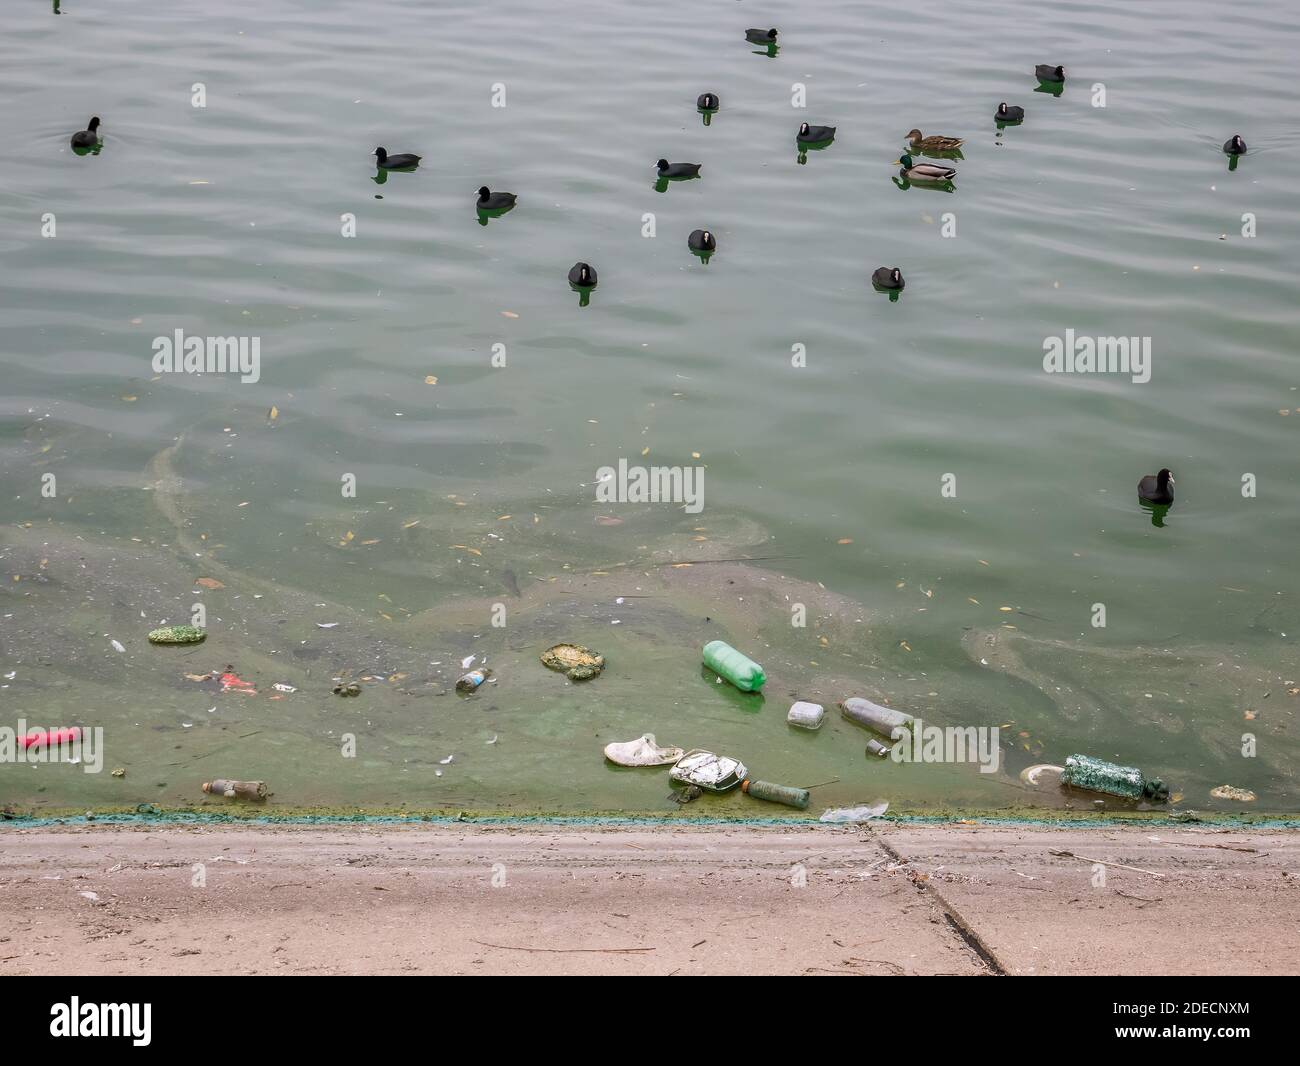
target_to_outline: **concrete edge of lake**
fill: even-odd
[[[0,857],[0,974],[352,973],[917,974],[1243,974],[1300,972],[1300,923],[1295,922],[1300,833],[1285,829],[1134,825],[1069,828],[953,822],[842,827],[689,825],[602,827],[525,824],[36,827],[7,829]]]

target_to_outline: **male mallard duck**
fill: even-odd
[[[1039,81],[1050,83],[1063,83],[1065,79],[1065,73],[1063,67],[1059,65],[1055,66],[1048,64],[1038,64],[1036,67],[1036,75]]]
[[[906,136],[913,149],[922,152],[949,152],[958,150],[965,141],[961,138],[957,138],[935,135],[924,137],[919,129],[913,129]]]
[[[905,154],[893,162],[897,165],[902,165],[902,176],[914,182],[943,182],[950,181],[956,176],[957,172],[954,168],[928,163],[914,163],[910,154]]]

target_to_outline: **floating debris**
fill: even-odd
[[[790,707],[787,717],[788,724],[802,728],[812,730],[820,729],[824,720],[824,706],[809,702],[797,701]]]
[[[758,799],[779,803],[799,809],[806,809],[810,801],[810,792],[806,789],[776,784],[769,782],[745,779],[741,785],[742,791]]]
[[[174,625],[157,628],[148,633],[148,640],[155,644],[188,644],[202,642],[206,637],[206,631],[193,625]]]
[[[246,694],[256,694],[255,686],[244,680],[234,673],[232,666],[227,666],[226,671],[220,676],[221,691],[234,691]]]
[[[1139,768],[1121,766],[1084,755],[1073,755],[1066,759],[1064,772],[1061,777],[1061,784],[1089,791],[1099,792],[1132,800],[1145,799],[1160,802],[1167,802],[1169,790],[1159,778],[1147,778]]]
[[[457,692],[464,694],[473,694],[493,673],[490,669],[483,667],[467,673],[457,680],[455,687]]]
[[[714,640],[704,646],[702,655],[704,664],[742,691],[749,692],[758,691],[765,684],[766,676],[761,666],[722,640]]]
[[[540,657],[541,663],[550,669],[565,673],[570,680],[586,680],[594,678],[602,672],[606,662],[603,656],[581,645],[562,643],[547,649]]]
[[[747,768],[739,760],[696,748],[685,754],[670,771],[670,778],[680,783],[694,785],[716,792],[725,792],[738,787],[748,774]]]
[[[1243,802],[1254,802],[1257,797],[1253,791],[1228,785],[1221,785],[1211,790],[1210,795],[1215,798],[1233,800]]]
[[[264,801],[270,794],[265,783],[261,781],[238,781],[222,779],[217,779],[210,782],[203,783],[202,790],[206,793],[213,793],[229,798],[235,798],[254,801]]]
[[[643,766],[655,766],[677,763],[684,755],[683,748],[658,745],[654,734],[647,733],[635,740],[624,742],[613,742],[605,746],[604,751],[605,758],[619,765],[632,767]]]
[[[849,808],[829,809],[822,814],[819,821],[827,823],[853,823],[866,821],[883,816],[888,809],[889,803],[881,801],[880,803]]]

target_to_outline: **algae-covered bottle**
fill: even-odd
[[[747,779],[742,782],[742,791],[756,798],[782,804],[800,809],[806,809],[810,801],[810,794],[807,789]]]
[[[260,781],[240,781],[221,779],[217,779],[210,782],[203,783],[202,790],[206,793],[217,794],[229,798],[234,798],[257,801],[265,800],[270,793],[265,783]]]
[[[763,668],[746,656],[721,640],[713,640],[703,647],[703,660],[705,664],[740,690],[748,692],[760,690],[766,680]]]
[[[1139,768],[1122,766],[1082,754],[1075,754],[1067,758],[1061,784],[1089,791],[1093,791],[1133,800],[1147,799],[1157,802],[1166,802],[1168,798],[1168,787],[1158,778],[1147,778]]]

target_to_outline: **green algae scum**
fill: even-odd
[[[189,644],[202,642],[206,635],[204,631],[195,626],[183,625],[173,625],[158,628],[148,632],[148,639],[151,643],[160,644]]]
[[[0,827],[93,819],[146,825],[231,820],[589,820],[595,824],[815,821],[826,809],[889,803],[887,818],[1277,825],[1298,816],[1300,397],[1295,358],[1294,71],[1300,28],[1283,0],[1254,3],[1250,18],[1195,0],[1176,26],[1156,10],[1014,5],[918,1],[871,12],[832,2],[790,7],[776,47],[747,47],[743,5],[610,0],[609,17],[507,0],[446,15],[425,4],[315,0],[307,50],[300,18],[245,0],[209,8],[118,0],[112,5],[7,4],[2,112],[0,295]],[[650,732],[664,745],[736,758],[764,788],[680,799],[664,767],[618,767],[601,751]],[[951,184],[899,179],[911,128],[960,139]],[[893,716],[941,740],[907,761],[874,725]],[[1118,350],[1150,355],[1143,373],[1101,373],[1075,349]],[[1142,503],[1139,478],[1176,469],[1174,505]],[[93,754],[49,749],[49,732],[76,726],[100,742]],[[1075,757],[1068,784],[1036,787],[1021,771]],[[897,264],[908,287],[892,302],[869,284],[879,264]],[[803,151],[795,133],[804,120],[837,130],[827,150]],[[101,149],[75,155],[68,138],[98,112]],[[424,157],[405,172],[375,167],[375,144]],[[591,263],[601,284],[575,297],[565,281],[575,259]],[[216,781],[266,783],[264,801],[202,790]],[[691,180],[658,182],[659,157],[703,164]],[[704,267],[684,245],[703,226],[723,250]],[[476,210],[481,187],[516,191],[509,213]],[[1047,58],[1070,73],[1049,92],[1035,86],[1034,63]],[[795,702],[828,708],[817,730],[787,721]],[[186,338],[227,361],[185,369]],[[999,128],[999,100],[1026,108],[1025,122]],[[376,77],[375,56],[392,57],[401,85]],[[1250,149],[1226,158],[1223,139],[1239,128]],[[555,71],[581,71],[580,92]]]

